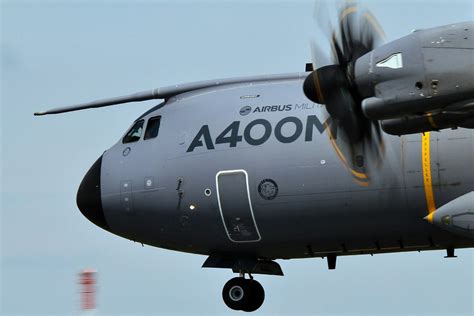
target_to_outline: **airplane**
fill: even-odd
[[[313,46],[313,63],[307,64],[305,72],[203,81],[178,85],[36,113],[46,115],[155,99],[164,100],[136,119],[122,137],[99,157],[82,180],[77,193],[77,206],[84,216],[99,227],[116,235],[151,246],[207,256],[203,268],[229,268],[238,275],[223,285],[222,298],[230,309],[253,312],[263,304],[266,293],[254,274],[284,275],[277,259],[326,258],[329,269],[336,269],[336,259],[343,256],[415,251],[446,250],[448,259],[455,257],[455,249],[474,247],[474,21],[414,31],[405,37],[383,44],[383,31],[374,16],[350,0],[341,7],[337,26],[327,33],[332,52],[332,64],[323,65],[321,52]]]

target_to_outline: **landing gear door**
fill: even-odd
[[[245,170],[231,170],[227,171],[221,171],[216,174],[216,183],[218,203],[224,227],[230,240],[234,242],[256,242],[261,239],[254,216],[249,192],[248,175]]]

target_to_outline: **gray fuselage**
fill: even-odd
[[[428,133],[429,144],[422,144],[422,134],[398,137],[383,134],[384,154],[381,160],[372,162],[370,179],[364,179],[362,184],[342,160],[330,137],[327,122],[328,115],[323,105],[314,104],[305,97],[302,90],[302,78],[290,80],[277,80],[265,82],[234,84],[193,91],[178,95],[142,116],[145,126],[149,118],[161,116],[158,137],[123,144],[122,139],[103,154],[100,176],[101,202],[109,231],[129,239],[158,247],[199,254],[229,254],[273,259],[284,258],[322,257],[331,253],[342,255],[448,248],[474,247],[474,240],[457,236],[438,228],[423,220],[433,206],[426,198],[431,190],[436,208],[474,189],[474,173],[471,168],[474,160],[474,130],[460,129]],[[428,167],[431,173],[429,180],[422,170]],[[227,216],[244,224],[233,223]],[[428,161],[428,165],[422,163],[422,156]],[[218,136],[229,127],[228,133]]]

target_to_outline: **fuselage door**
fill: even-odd
[[[216,176],[216,184],[219,209],[226,232],[230,240],[234,242],[255,242],[261,239],[254,216],[249,192],[248,173],[244,170],[219,171]]]

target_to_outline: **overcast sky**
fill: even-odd
[[[75,204],[76,189],[86,171],[102,152],[117,141],[132,121],[156,102],[147,102],[39,118],[32,117],[33,111],[184,82],[235,76],[303,71],[310,58],[309,44],[311,39],[321,41],[313,20],[314,1],[1,1],[1,276],[0,315],[79,315],[77,272],[90,266],[99,270],[98,315],[222,315],[234,314],[221,301],[221,288],[233,275],[229,270],[200,269],[205,257],[146,247],[111,234],[95,226],[82,216]],[[337,270],[328,272],[326,262],[320,259],[280,261],[286,277],[263,276],[258,278],[266,289],[266,302],[255,315],[474,315],[473,250],[458,250],[458,259],[446,260],[442,251],[339,258]],[[412,30],[474,19],[473,0],[443,1],[366,1],[383,26],[390,41],[407,34]]]

